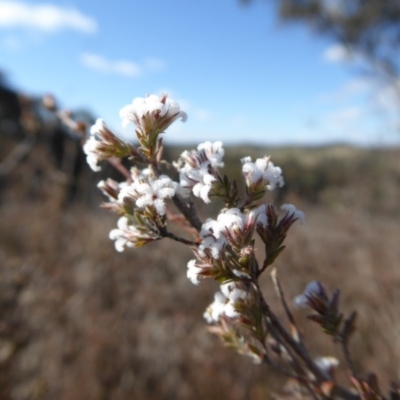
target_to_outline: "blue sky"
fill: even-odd
[[[239,0],[214,0],[78,1],[0,1],[0,68],[7,73],[14,86],[31,94],[53,93],[64,108],[86,107],[102,118],[117,132],[128,138],[132,130],[122,131],[119,110],[138,96],[167,92],[189,114],[186,124],[176,123],[166,135],[165,141],[184,143],[223,139],[224,143],[259,143],[263,145],[297,144],[308,145],[342,142],[361,145],[398,144],[400,136],[399,131],[398,104],[390,87],[378,86],[373,80],[364,78],[357,71],[362,61],[352,58],[338,45],[314,34],[302,25],[282,25],[278,20],[272,2],[257,2],[249,7],[240,6]]]

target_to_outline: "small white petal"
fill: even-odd
[[[290,204],[283,204],[281,207],[281,209],[287,212],[289,214],[291,214],[295,217],[293,218],[299,219],[301,223],[304,223],[305,221],[305,213],[297,209],[294,205]]]
[[[315,361],[314,359],[315,364],[319,367],[318,368],[327,373],[331,372],[333,368],[337,367],[339,365],[339,361],[337,358],[333,357],[318,357]]]
[[[321,284],[317,281],[311,281],[306,287],[303,293],[299,295],[294,298],[293,303],[296,308],[307,308],[308,306],[308,298],[313,295],[321,292]]]
[[[188,270],[187,271],[187,276],[188,278],[193,284],[198,285],[200,281],[199,280],[199,273],[202,271],[201,268],[197,267],[196,264],[196,260],[194,259],[192,260],[190,260],[187,265]]]
[[[235,309],[234,304],[230,303],[227,303],[225,307],[225,315],[230,318],[236,318],[240,316],[240,315]]]

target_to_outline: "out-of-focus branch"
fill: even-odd
[[[28,136],[16,146],[14,148],[11,152],[3,161],[0,165],[0,176],[4,176],[11,172],[32,149],[36,143],[36,138],[32,136]]]
[[[299,342],[293,339],[291,335],[286,330],[271,309],[265,300],[263,295],[257,283],[256,283],[263,311],[273,327],[283,340],[286,345],[298,356],[314,376],[320,386],[325,382],[330,381],[330,379],[314,362],[311,358],[306,348]],[[332,393],[345,400],[360,400],[359,396],[338,385],[335,384],[332,389]]]

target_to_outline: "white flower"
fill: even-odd
[[[117,224],[118,228],[110,231],[109,236],[110,240],[115,240],[115,246],[116,250],[120,252],[124,251],[125,247],[139,247],[149,242],[156,240],[160,238],[157,234],[149,230],[141,229],[130,223],[129,217],[124,216],[119,219]]]
[[[337,358],[333,357],[318,357],[318,358],[314,360],[314,361],[318,368],[326,373],[331,374],[332,370],[339,365],[339,361]]]
[[[312,295],[321,293],[322,288],[321,284],[317,281],[311,281],[306,287],[303,293],[299,295],[294,298],[293,303],[296,308],[306,308],[308,307],[309,297],[314,296]]]
[[[196,266],[196,260],[194,259],[192,260],[190,260],[187,265],[188,269],[187,272],[187,276],[192,283],[196,285],[198,285],[200,281],[199,280],[199,275],[202,271],[202,269]]]
[[[209,323],[218,322],[221,316],[224,315],[227,298],[220,292],[217,292],[214,296],[214,302],[210,304],[203,315],[203,316],[206,320]]]
[[[255,209],[251,210],[248,215],[249,224],[259,225],[259,224],[263,226],[264,227],[268,226],[267,205],[263,204],[261,205]]]
[[[220,292],[215,293],[214,302],[210,304],[203,316],[207,321],[209,323],[218,322],[220,318],[224,315],[229,318],[236,318],[240,316],[240,314],[236,308],[239,301],[246,299],[248,293],[239,287],[240,284],[232,281],[232,282],[223,283],[220,288]]]
[[[283,204],[281,207],[281,209],[287,212],[287,214],[292,216],[292,218],[299,219],[301,223],[304,223],[305,221],[305,213],[297,209],[294,205],[290,204]]]
[[[232,208],[220,213],[216,220],[209,218],[204,222],[200,231],[200,237],[203,239],[195,252],[198,263],[193,259],[188,267],[188,276],[195,284],[198,281],[197,276],[200,274],[204,276],[209,276],[215,273],[218,274],[219,269],[217,260],[222,259],[227,245],[238,250],[238,257],[248,257],[254,250],[252,243],[252,238],[257,226],[260,225],[266,226],[268,223],[266,213],[266,206],[261,206],[256,209],[246,213],[237,208]],[[250,277],[249,272],[237,269],[232,267],[232,273],[238,277]],[[232,317],[235,312],[232,304],[227,307],[227,315]]]
[[[228,231],[243,230],[244,228],[246,218],[246,214],[242,213],[238,208],[232,208],[224,212],[220,213],[217,218],[217,222],[215,225],[215,232],[218,236],[222,234],[226,235]]]
[[[94,136],[90,136],[90,137],[86,142],[83,147],[83,149],[87,157],[87,162],[92,170],[96,172],[100,171],[101,167],[98,165],[98,161],[101,159],[99,155],[98,146],[99,148],[99,142]]]
[[[191,189],[195,197],[199,197],[206,203],[210,203],[211,201],[208,196],[213,184],[216,180],[216,179],[213,175],[209,174],[207,168],[201,167],[197,169],[193,168],[187,163],[186,166],[181,169],[180,174],[180,186],[185,190],[188,195]]]
[[[233,240],[235,245],[245,245],[242,238],[247,237],[248,241],[248,232],[254,232],[258,224],[265,226],[269,225],[268,224],[265,205],[263,205],[247,213],[243,213],[237,208],[232,208],[220,213],[216,220],[208,218],[203,224],[199,235],[204,239],[198,248],[200,256],[204,256],[206,249],[210,250],[211,254],[214,259],[218,259],[222,250],[229,240]]]
[[[265,187],[269,190],[273,190],[277,186],[281,187],[285,184],[282,176],[282,171],[280,167],[275,166],[269,159],[269,157],[259,158],[253,164],[251,157],[246,157],[240,160],[243,162],[242,170],[247,186],[251,188],[258,186],[262,188]]]
[[[103,119],[102,118],[98,118],[95,123],[95,124],[92,125],[90,129],[90,134],[93,136],[101,136],[103,131],[107,129],[108,129]]]
[[[226,237],[222,234],[222,230],[226,228],[218,220],[214,220],[209,218],[204,223],[200,232],[200,235],[203,239],[198,249],[200,256],[203,257],[206,255],[205,249],[210,250],[211,256],[215,259],[219,259],[221,251],[227,242]]]
[[[109,177],[106,181],[102,180],[97,184],[97,186],[102,192],[105,196],[107,196],[109,201],[113,203],[119,203],[118,200],[118,196],[120,192],[123,188],[127,186],[127,182],[117,182],[110,178]]]
[[[150,95],[144,98],[138,97],[133,100],[132,103],[124,107],[120,111],[120,117],[122,118],[123,126],[126,126],[129,122],[133,122],[143,133],[149,133],[146,131],[156,128],[162,133],[171,123],[180,118],[184,123],[187,119],[187,116],[185,112],[181,111],[179,104],[174,101],[165,94],[160,97],[156,95]]]
[[[246,222],[247,215],[243,213],[237,208],[232,208],[228,210],[219,214],[216,220],[211,219],[207,219],[204,223],[200,232],[201,236],[205,237],[211,234],[213,236],[217,239],[222,237],[225,239],[228,232],[229,231],[236,229],[242,230]]]
[[[223,148],[223,144],[222,141],[217,141],[213,143],[209,141],[208,141],[198,145],[197,149],[200,151],[204,151],[205,154],[207,158],[210,162],[211,166],[215,168],[220,167],[224,167],[224,164],[222,160],[225,152]]]
[[[113,134],[102,119],[100,117],[90,129],[90,136],[84,145],[83,149],[87,156],[87,162],[93,171],[98,171],[102,169],[98,165],[99,161],[109,158],[115,155],[121,156],[121,152],[125,155],[124,151],[128,152],[128,146]]]
[[[247,294],[245,291],[239,288],[239,283],[232,281],[224,283],[222,283],[220,288],[222,293],[224,294],[226,298],[228,298],[231,302],[235,303],[238,299],[242,299],[246,298]]]
[[[237,305],[240,300],[243,300],[247,298],[248,293],[239,287],[240,284],[232,281],[233,282],[223,283],[220,288],[222,294],[226,297],[227,301],[225,307],[225,315],[230,318],[235,318],[240,316],[240,313],[236,309]]]
[[[176,194],[179,185],[166,175],[160,175],[157,179],[148,171],[142,171],[142,173],[137,176],[132,173],[133,182],[121,188],[118,198],[121,203],[123,203],[125,199],[134,201],[137,207],[142,208],[149,206],[154,206],[158,214],[162,216],[166,214],[166,205],[165,200],[172,197]]]
[[[222,146],[222,142],[218,141],[219,142],[205,142],[198,145],[197,150],[188,151],[184,151],[181,155],[180,159],[174,165],[180,173],[180,184],[183,191],[182,194],[186,197],[192,192],[195,197],[199,197],[206,203],[210,203],[209,193],[217,179],[216,178],[216,169],[224,166],[222,159],[224,154],[224,150]]]
[[[205,251],[206,249],[210,251],[211,255],[214,259],[219,259],[220,257],[221,252],[226,243],[226,239],[223,237],[215,238],[214,236],[211,235],[204,237],[201,243],[198,248],[199,256],[203,257],[207,256]]]
[[[140,233],[133,225],[129,225],[128,221],[129,221],[127,217],[121,217],[118,221],[117,225],[119,229],[114,229],[110,231],[109,236],[110,240],[115,240],[115,247],[118,252],[123,252],[126,246],[131,247],[135,247],[132,241],[133,237],[141,235]]]
[[[92,170],[97,172],[97,171],[101,170],[101,167],[97,165],[98,161],[102,160],[106,158],[103,153],[104,141],[103,143],[101,132],[107,128],[103,120],[99,118],[94,125],[90,129],[91,134],[89,138],[82,147],[87,156],[87,161]]]
[[[210,191],[212,188],[212,184],[216,181],[215,177],[207,172],[203,169],[198,171],[192,170],[188,172],[187,177],[193,180],[195,174],[200,175],[199,182],[194,185],[192,189],[194,196],[202,199],[206,203],[210,203],[211,201],[208,196]],[[186,180],[185,178],[181,181],[185,182]],[[182,187],[182,182],[181,185]]]

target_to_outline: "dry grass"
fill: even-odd
[[[204,309],[212,300],[215,285],[207,280],[196,288],[186,279],[186,264],[191,252],[174,242],[165,241],[140,249],[117,254],[106,234],[115,224],[116,218],[94,206],[75,205],[67,209],[59,208],[54,184],[32,200],[27,197],[27,193],[12,186],[4,193],[0,214],[0,400],[57,399],[116,399],[267,399],[283,385],[283,381],[268,370],[222,347],[218,340],[207,332],[202,316]],[[398,188],[385,181],[384,191],[398,198],[384,199],[390,206],[372,209],[369,188],[360,184],[356,188],[344,186],[334,201],[302,205],[307,215],[306,225],[295,226],[287,241],[287,248],[277,263],[282,281],[289,297],[300,293],[309,280],[318,279],[327,284],[329,289],[342,288],[343,310],[357,309],[360,315],[357,332],[352,346],[357,368],[362,373],[372,370],[380,375],[385,384],[390,378],[399,379],[400,341],[399,295],[400,223]],[[313,329],[304,324],[314,354],[329,355],[334,351],[333,346]],[[268,298],[277,305],[267,274],[263,280]],[[304,320],[304,312],[295,312],[299,320]],[[367,194],[358,202],[352,200],[363,193]],[[297,196],[288,192],[289,199]]]

